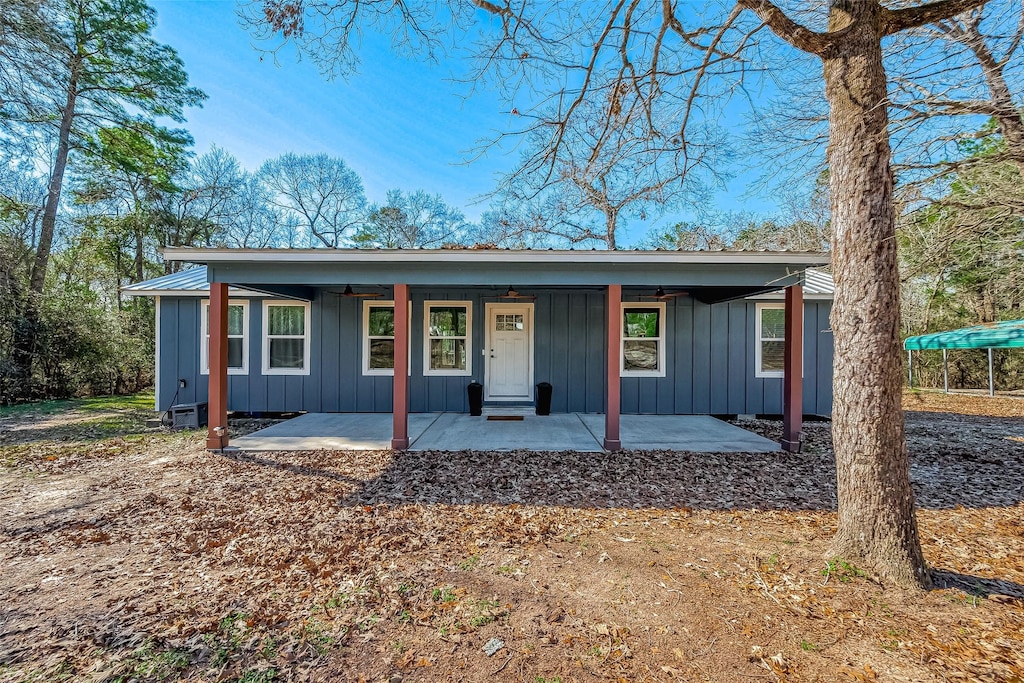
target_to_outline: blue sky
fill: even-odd
[[[187,127],[194,136],[196,152],[203,153],[215,143],[238,158],[244,167],[254,171],[264,161],[286,152],[323,153],[343,158],[362,178],[369,201],[382,202],[387,189],[422,190],[443,195],[447,202],[461,208],[472,221],[477,219],[487,205],[470,203],[494,187],[496,176],[516,164],[515,149],[493,150],[471,164],[464,163],[472,150],[510,125],[509,107],[491,91],[479,88],[469,100],[466,85],[452,82],[459,63],[432,65],[391,55],[386,42],[368,33],[361,49],[361,69],[346,80],[327,81],[310,60],[299,60],[293,48],[284,47],[276,57],[261,58],[250,35],[237,24],[235,0],[152,0],[159,17],[154,37],[176,48],[193,83],[210,96],[202,108],[189,110]],[[719,209],[771,211],[775,206],[765,198],[742,196],[753,174],[743,174],[714,200]],[[626,244],[642,236],[648,225],[632,225],[622,236]],[[677,214],[659,221],[670,224],[688,216]]]

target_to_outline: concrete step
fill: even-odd
[[[490,415],[508,415],[523,416],[535,414],[535,406],[514,406],[484,405],[482,411],[482,416],[486,417]]]

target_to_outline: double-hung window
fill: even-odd
[[[247,374],[249,350],[248,337],[248,301],[229,301],[228,308],[227,342],[228,352],[228,374]],[[202,374],[209,374],[209,353],[210,331],[209,318],[210,304],[209,300],[202,300],[201,305],[200,366]]]
[[[278,301],[265,301],[263,312],[263,374],[310,374],[310,304],[306,302]]]
[[[429,301],[424,303],[425,311],[424,330],[425,334],[424,347],[424,375],[470,375],[472,371],[471,364],[471,320],[472,302]]]
[[[665,362],[665,320],[666,306],[664,301],[650,304],[622,303],[621,376],[654,377],[666,377]]]
[[[394,375],[395,328],[394,305],[393,301],[366,301],[363,310],[363,375]]]
[[[756,307],[756,346],[755,351],[756,377],[784,377],[785,330],[785,310],[783,304],[765,303],[758,303]]]

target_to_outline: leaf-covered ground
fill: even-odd
[[[808,423],[808,445],[803,455],[630,452],[618,454],[332,452],[218,455],[202,451],[202,434],[146,430],[140,407],[110,405],[92,412],[78,405],[0,415],[0,681],[321,680],[356,681],[816,681],[1022,681],[1024,669],[1024,401],[914,393],[905,399],[922,538],[939,587],[923,594],[879,584],[861,567],[826,555],[836,516],[829,423]],[[780,425],[759,420],[742,425],[776,438]]]

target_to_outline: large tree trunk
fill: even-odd
[[[823,56],[826,94],[830,107],[830,141],[828,155],[834,236],[832,256],[836,293],[831,318],[835,347],[833,431],[838,481],[838,529],[831,551],[833,555],[867,563],[882,576],[903,585],[929,586],[930,581],[919,543],[901,404],[902,375],[899,342],[900,306],[888,127],[886,78],[881,50],[880,3],[857,0],[831,0],[829,32],[846,28],[848,33]]]
[[[57,210],[59,205],[70,146],[70,133],[74,117],[77,97],[77,76],[73,75],[68,86],[66,102],[63,112],[59,130],[58,145],[51,177],[49,181],[47,199],[42,218],[41,231],[30,282],[31,291],[42,294],[55,230]]]
[[[56,225],[56,219],[69,152],[71,127],[74,119],[77,96],[77,61],[72,67],[72,76],[68,85],[66,100],[59,129],[58,144],[41,222],[41,228],[29,284],[23,317],[23,324],[18,327],[14,341],[13,357],[22,380],[27,386],[30,382],[39,334],[40,308]]]

